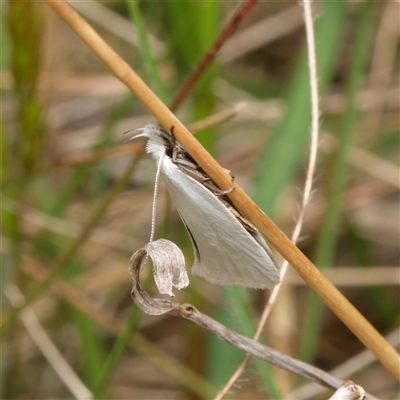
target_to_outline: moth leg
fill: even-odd
[[[249,233],[253,235],[254,234],[260,231],[244,216],[235,208],[229,200],[229,199],[220,198],[220,200],[225,206],[242,225]]]
[[[230,170],[223,168],[224,171],[229,175],[230,175],[232,183],[233,181],[234,183],[235,177]]]
[[[197,165],[192,162],[189,160],[176,158],[176,159],[173,160],[175,164],[178,164],[181,169],[184,169],[190,171],[197,171]],[[179,154],[178,150],[176,154]]]
[[[208,189],[216,196],[224,196],[232,192],[236,188],[234,186],[227,190],[221,190],[206,173],[199,168],[198,165],[190,161],[190,160],[178,158],[179,154],[178,151],[177,156],[173,161],[183,172],[203,185]],[[230,175],[234,182],[234,178],[229,170],[224,169],[225,172]]]
[[[212,184],[211,184],[207,182],[203,182],[204,186],[208,188],[215,196],[224,196],[232,192],[236,187],[237,186],[232,186],[232,187],[226,190],[223,190],[217,187],[214,183]]]
[[[227,194],[231,193],[235,188],[236,190],[236,186],[232,186],[232,187],[228,189],[223,191],[223,194]]]
[[[179,168],[186,174],[201,183],[210,179],[208,176],[204,176],[193,164],[184,160],[178,160],[174,163],[178,164]]]
[[[178,159],[178,155],[179,157],[180,150],[177,144],[175,135],[174,134],[174,130],[175,126],[173,125],[172,125],[170,130],[170,134],[172,145],[172,159],[175,163]]]

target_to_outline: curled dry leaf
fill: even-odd
[[[157,286],[161,294],[167,294],[174,297],[172,289],[174,287],[179,290],[189,285],[189,279],[186,270],[184,257],[182,251],[172,242],[164,239],[160,239],[152,242],[135,252],[131,259],[131,264],[130,271],[133,281],[134,288],[139,282],[139,275],[145,255],[148,254],[152,260],[154,277]]]

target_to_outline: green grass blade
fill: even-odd
[[[166,104],[168,103],[168,96],[163,83],[158,72],[157,66],[153,57],[151,51],[147,38],[146,28],[142,16],[139,5],[137,0],[127,0],[126,2],[131,18],[134,22],[136,26],[138,32],[144,64],[151,81],[153,84],[155,91],[162,101]]]
[[[255,326],[251,318],[250,312],[251,308],[249,302],[246,298],[249,291],[245,289],[237,287],[228,287],[224,289],[228,294],[230,301],[231,302],[236,316],[243,330],[243,334],[249,337],[253,337],[255,330]],[[264,361],[255,358],[254,361],[261,376],[265,387],[270,397],[274,399],[280,399],[281,396],[275,382],[271,367],[269,364]]]
[[[286,97],[286,114],[270,139],[267,150],[260,161],[259,174],[256,180],[256,189],[254,199],[267,214],[272,216],[277,198],[292,178],[309,143],[310,116],[311,112],[308,64],[305,48],[294,73],[291,84],[289,85]],[[317,23],[315,31],[319,92],[322,96],[329,87],[334,70],[340,41],[345,21],[345,14],[347,7],[347,2],[324,2],[321,16]]]
[[[185,79],[195,67],[205,53],[213,43],[217,35],[219,27],[218,21],[220,6],[220,2],[194,2],[186,0],[177,2],[165,2],[165,22],[168,33],[167,38],[169,42],[170,53],[179,77],[185,77],[180,79],[179,84],[183,84]],[[197,83],[193,91],[190,95],[193,100],[192,114],[191,118],[194,120],[201,119],[208,116],[213,113],[215,101],[212,89],[212,85],[216,76],[217,69],[215,64],[211,64],[207,69]],[[196,134],[196,137],[208,151],[213,151],[213,146],[215,140],[211,130],[205,130]]]
[[[104,343],[102,339],[101,330],[91,317],[84,313],[74,308],[71,308],[71,322],[73,322],[79,332],[82,343],[82,356],[79,361],[80,361],[79,367],[81,372],[80,374],[89,388],[92,388],[98,374],[100,366],[103,365],[105,357],[105,352]]]
[[[209,381],[217,387],[222,387],[232,375],[237,367],[243,359],[243,351],[233,347],[229,344],[222,341],[212,333],[207,332],[206,342],[207,350],[205,365],[206,376]],[[237,321],[232,314],[222,307],[221,309],[213,310],[211,317],[221,323],[229,329],[236,331],[239,331]]]
[[[40,62],[40,52],[39,47],[42,28],[42,17],[38,5],[32,2],[26,3],[10,2],[7,12],[7,18],[10,43],[10,68],[14,82],[15,98],[17,105],[17,117],[19,132],[19,138],[17,142],[18,152],[18,160],[23,170],[29,173],[38,162],[41,156],[45,133],[41,106],[37,91]]]
[[[139,316],[140,315],[139,310],[136,306],[132,306],[131,311],[126,321],[125,327],[117,339],[112,349],[102,367],[98,376],[93,390],[94,398],[105,398],[106,395],[105,390],[107,383],[118,362],[129,344],[132,334],[136,327]]]

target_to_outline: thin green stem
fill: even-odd
[[[244,334],[249,337],[254,336],[255,325],[251,318],[249,310],[250,310],[245,299],[245,289],[236,287],[228,287],[224,289],[227,293],[235,311],[235,314],[244,330]],[[269,364],[262,360],[258,359],[254,359],[255,363],[264,383],[264,385],[270,397],[274,399],[280,399],[282,398],[275,382],[271,367]]]
[[[149,75],[150,79],[154,86],[155,91],[162,101],[166,104],[169,102],[168,97],[158,71],[156,63],[153,57],[147,37],[146,28],[142,16],[139,5],[137,0],[127,0],[126,3],[130,13],[131,18],[135,23],[138,32],[144,64],[146,68]]]
[[[105,398],[105,394],[104,392],[108,381],[117,364],[127,347],[129,347],[129,343],[131,339],[133,331],[135,330],[140,313],[137,307],[133,306],[129,315],[126,321],[125,326],[122,332],[118,337],[115,343],[104,364],[101,369],[95,385],[93,389],[93,393],[95,398]]]

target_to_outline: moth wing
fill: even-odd
[[[201,184],[184,173],[167,157],[163,157],[161,173],[174,203],[191,237],[195,252],[195,261],[192,267],[193,274],[201,276],[212,284],[231,286],[242,286],[254,288],[271,288],[280,282],[279,272],[267,251],[268,247],[260,235],[258,233],[257,241],[250,235],[227,208],[207,189]],[[267,249],[259,244],[260,239]]]

